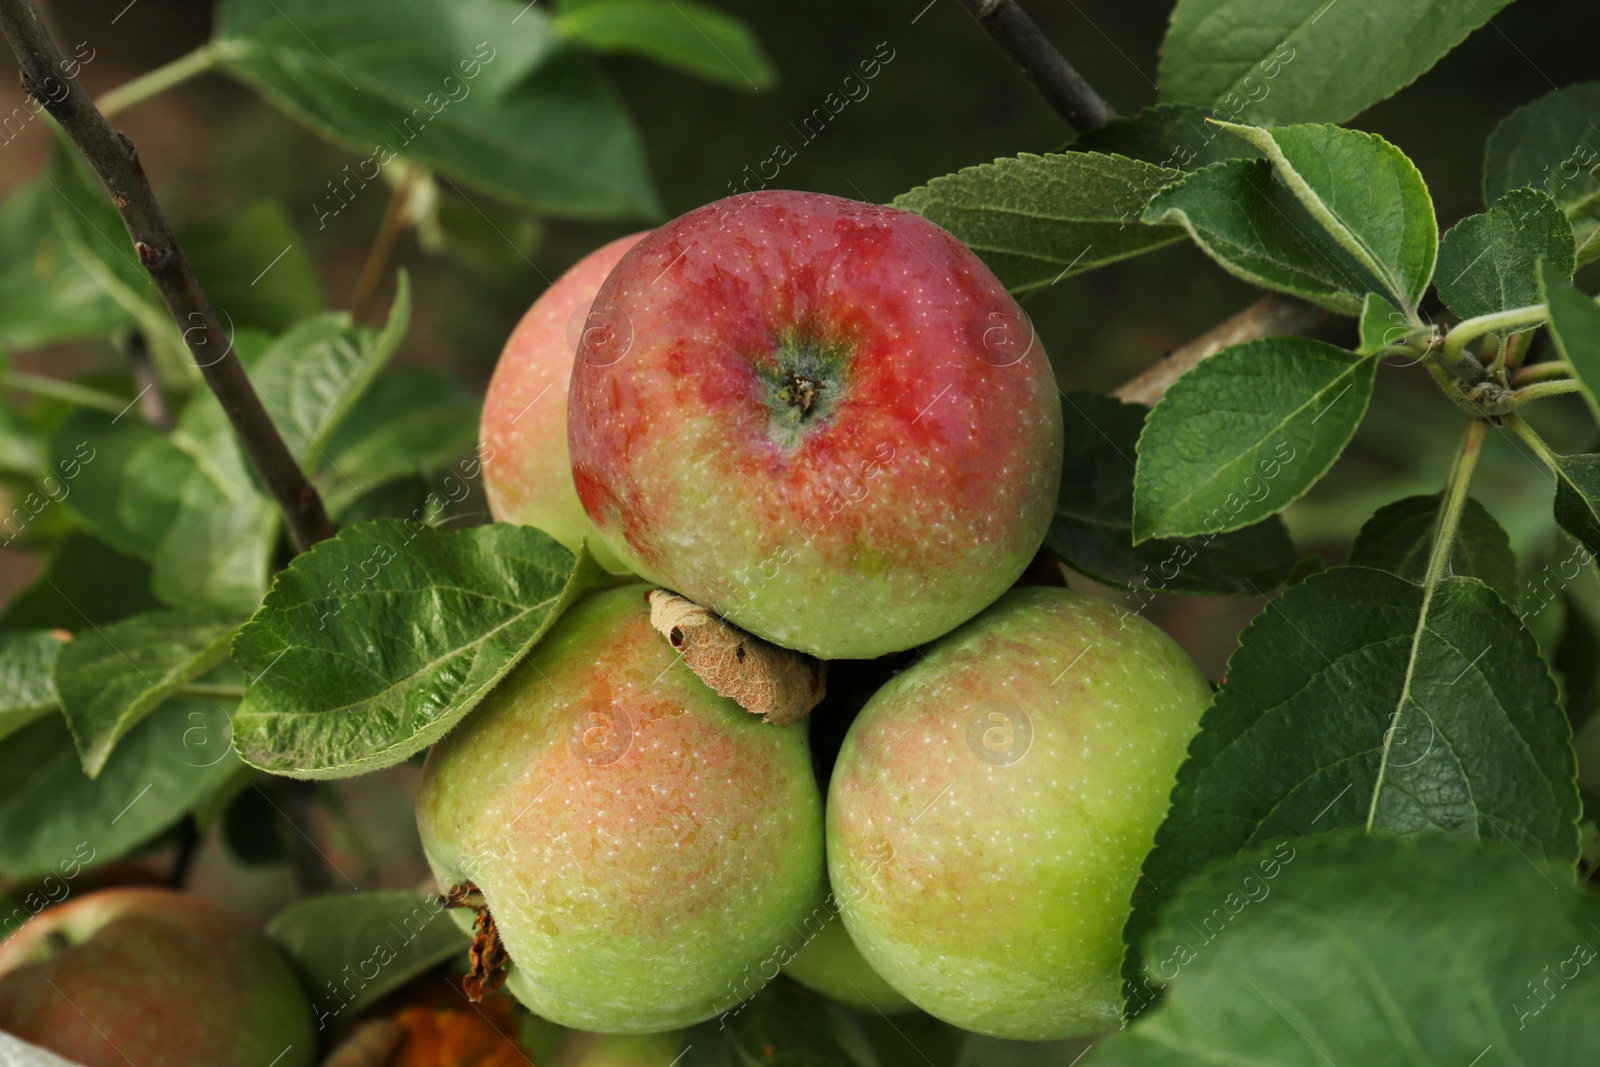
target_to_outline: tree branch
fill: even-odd
[[[1315,305],[1290,297],[1269,293],[1215,327],[1173,351],[1159,362],[1117,389],[1113,395],[1122,401],[1153,406],[1177,378],[1206,358],[1229,346],[1271,336],[1302,335],[1323,324],[1329,313]]]
[[[269,418],[177,242],[145,176],[132,142],[112,128],[77,81],[64,73],[69,68],[29,0],[0,0],[0,28],[16,55],[22,75],[22,88],[59,122],[104,185],[132,239],[134,249],[172,313],[206,381],[227,414],[243,446],[283,512],[292,540],[301,551],[334,532],[322,503]]]
[[[962,0],[963,5],[1048,102],[1068,123],[1081,132],[1102,124],[1115,116],[1114,110],[1087,82],[1043,34],[1028,14],[1013,0]]]

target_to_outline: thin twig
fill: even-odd
[[[77,146],[106,189],[132,239],[134,249],[171,311],[206,381],[227,414],[245,449],[283,512],[290,535],[300,551],[334,532],[320,499],[273,425],[185,258],[145,176],[132,142],[111,127],[78,82],[64,73],[68,67],[29,0],[0,0],[0,27],[20,62],[23,89],[49,111]]]
[[[364,322],[371,313],[400,235],[404,228],[405,214],[418,174],[417,168],[408,168],[395,187],[358,279],[349,307],[352,319],[358,323]]]
[[[1113,395],[1125,402],[1153,406],[1176,379],[1206,358],[1229,346],[1267,337],[1302,335],[1311,331],[1327,319],[1328,313],[1320,308],[1295,298],[1274,294],[1267,294],[1248,307],[1175,350],[1159,362],[1117,389]]]
[[[1115,116],[1114,110],[1088,83],[1044,35],[1026,12],[1013,0],[962,0],[963,5],[1052,107],[1080,133],[1102,124]]]

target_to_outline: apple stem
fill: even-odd
[[[102,183],[128,231],[136,254],[172,313],[206,383],[218,398],[245,450],[283,512],[288,530],[299,551],[334,533],[322,501],[274,426],[184,255],[151,188],[132,142],[112,128],[76,79],[65,74],[70,68],[29,0],[0,0],[0,27],[17,58],[25,91],[58,121]]]
[[[1014,0],[962,0],[963,5],[1052,107],[1080,133],[1114,118],[1116,113],[1048,39],[1031,18]]]

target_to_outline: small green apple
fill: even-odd
[[[891,987],[867,962],[856,947],[838,914],[826,906],[813,911],[804,924],[806,936],[791,961],[783,967],[783,973],[805,987],[854,1008],[890,1014],[911,1010],[914,1006],[911,1001]]]
[[[926,649],[925,657],[878,690],[853,723],[834,768],[827,804],[827,851],[831,881],[851,937],[872,966],[917,1006],[954,1025],[997,1037],[1044,1040],[1092,1033],[1117,1026],[1122,1011],[1119,972],[1132,891],[1165,813],[1175,777],[1211,695],[1210,687],[1182,650],[1156,627],[1103,601],[1062,589],[1014,589],[981,614]]]
[[[610,1033],[666,1031],[713,1017],[761,987],[755,975],[814,903],[823,875],[821,798],[812,772],[805,723],[772,726],[711,691],[650,625],[645,585],[631,585],[593,595],[572,607],[523,662],[428,756],[417,806],[422,843],[442,889],[472,881],[481,892],[512,962],[507,987],[533,1012],[560,1025]]]
[[[0,947],[0,1029],[89,1067],[154,1067],[305,1067],[316,1060],[309,1001],[287,964],[265,938],[241,926],[216,904],[194,895],[148,888],[106,889],[42,911]]]

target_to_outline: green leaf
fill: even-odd
[[[56,657],[52,677],[62,708],[75,739],[86,775],[97,778],[118,742],[147,715],[181,688],[225,659],[238,618],[210,612],[189,610],[146,613],[82,633]]]
[[[1135,116],[1118,116],[1079,135],[1063,150],[1070,152],[1093,152],[1131,158],[1164,168],[1192,171],[1224,160],[1257,156],[1256,150],[1206,120],[1214,115],[1211,109],[1188,104],[1165,103],[1145,108]]]
[[[1328,0],[1178,0],[1162,49],[1158,76],[1163,100],[1215,105],[1257,124],[1269,126],[1295,122],[1343,122],[1407,86],[1511,0],[1386,0],[1382,3],[1339,3]]]
[[[1558,478],[1553,511],[1558,524],[1591,552],[1600,554],[1600,454],[1559,456],[1554,459],[1554,472]]]
[[[1564,274],[1560,265],[1545,261],[1538,264],[1538,298],[1527,303],[1544,302],[1547,308],[1551,336],[1561,356],[1571,367],[1581,393],[1595,418],[1600,420],[1600,304],[1576,288],[1570,281],[1570,272]]]
[[[235,638],[232,654],[251,682],[235,720],[234,745],[247,763],[272,773],[304,778],[344,777],[393,765],[434,742],[464,716],[546,631],[573,600],[613,581],[585,552],[577,559],[540,530],[503,523],[448,532],[411,522],[380,520],[347,529],[299,556],[277,577],[264,605]]]
[[[58,700],[51,681],[51,666],[66,643],[63,639],[45,631],[0,634],[0,740],[57,707]]]
[[[1361,312],[1363,295],[1382,283],[1359,264],[1327,234],[1284,184],[1275,179],[1273,165],[1265,160],[1234,160],[1200,169],[1153,198],[1143,216],[1147,223],[1181,225],[1200,248],[1231,273],[1247,282],[1295,295],[1342,314],[1353,315]]]
[[[1540,303],[1538,270],[1554,271],[1562,280],[1570,280],[1575,266],[1572,233],[1565,217],[1547,193],[1521,187],[1504,193],[1484,214],[1467,217],[1445,234],[1440,244],[1436,283],[1440,298],[1453,313],[1464,319]]]
[[[1401,342],[1413,329],[1403,313],[1384,297],[1376,293],[1368,293],[1364,298],[1359,318],[1359,345],[1356,351],[1358,355],[1370,356],[1380,354],[1392,346]]]
[[[749,25],[714,7],[687,0],[597,0],[563,12],[553,20],[556,31],[575,45],[601,52],[620,52],[637,54],[698,77],[742,91],[757,91],[774,85],[778,75]]]
[[[1063,395],[1066,452],[1056,511],[1045,539],[1046,547],[1067,565],[1101,581],[1154,592],[1261,595],[1280,587],[1295,569],[1298,557],[1281,521],[1274,517],[1245,529],[1212,537],[1132,543],[1132,525],[1136,445],[1147,415],[1145,408],[1089,392]]]
[[[1138,442],[1138,464],[1134,490],[1133,533],[1136,544],[1153,537],[1214,535],[1252,525],[1275,514],[1306,492],[1332,465],[1353,436],[1370,400],[1377,362],[1313,340],[1278,337],[1232,346],[1205,360],[1179,378],[1150,413]]]
[[[296,232],[280,202],[262,198],[226,221],[200,223],[183,229],[178,238],[208,298],[224,322],[235,327],[257,329],[276,334],[323,310],[324,302],[306,243]]]
[[[1169,814],[1144,865],[1125,939],[1133,948],[1123,974],[1136,984],[1142,968],[1135,951],[1181,883],[1210,864],[1289,838],[1350,828],[1401,834],[1441,831],[1477,839],[1506,838],[1531,856],[1569,865],[1576,861],[1578,803],[1570,729],[1536,642],[1499,595],[1475,578],[1446,577],[1430,590],[1391,574],[1362,567],[1339,567],[1311,577],[1280,595],[1243,633],[1220,689],[1180,770]]]
[[[75,260],[54,224],[50,202],[63,196],[52,187],[49,173],[26,182],[0,201],[0,245],[9,251],[0,267],[0,343],[25,349],[81,337],[103,336],[128,326],[129,316]]]
[[[317,203],[319,221],[340,213],[355,195],[386,196],[378,179],[380,170],[396,157],[420,163],[475,188],[551,214],[583,218],[658,216],[638,134],[618,96],[591,61],[565,48],[544,12],[514,0],[347,0],[333,5],[317,0],[226,0],[218,6],[214,44],[220,67],[322,134],[369,155],[345,172],[327,175],[337,188]]]
[[[143,561],[123,554],[84,532],[74,530],[53,547],[35,581],[14,596],[0,613],[0,630],[57,629],[74,631],[113,621],[160,606],[149,591],[150,569]]]
[[[951,232],[980,256],[1012,293],[1020,295],[1048,286],[1064,277],[1123,259],[1179,239],[1182,233],[1174,227],[1143,225],[1139,219],[1149,198],[1181,175],[1178,171],[1127,158],[1083,152],[1068,152],[1043,156],[1024,154],[940,177],[896,197],[893,206],[922,215]]]
[[[1502,847],[1483,847],[1440,836],[1403,840],[1348,836],[1290,843],[1278,835],[1275,849],[1214,870],[1189,885],[1146,943],[1146,958],[1172,982],[1164,1005],[1102,1043],[1088,1063],[1152,1067],[1289,1064],[1530,1065],[1600,1062],[1600,999],[1593,981],[1600,902],[1572,886],[1571,873]]]
[[[311,996],[319,1030],[340,1017],[339,1022],[351,1019],[391,991],[469,947],[472,938],[456,926],[438,895],[392,890],[330,894],[301,901],[276,915],[266,926],[266,934],[290,960]],[[354,988],[348,981],[350,973],[362,976]]]
[[[51,714],[0,742],[0,874],[19,881],[54,872],[61,863],[72,858],[80,843],[87,853],[76,855],[81,863],[103,863],[127,855],[173,824],[216,783],[232,774],[238,760],[227,749],[205,744],[207,738],[226,739],[232,703],[178,699],[159,707],[125,737],[96,779],[85,777],[65,719]]]
[[[1365,271],[1383,283],[1382,291],[1406,312],[1414,311],[1433,275],[1439,237],[1432,202],[1420,173],[1403,152],[1377,135],[1328,125],[1297,125],[1268,130],[1224,123],[1227,128],[1261,150],[1275,167],[1278,175],[1317,222]]]
[[[37,480],[50,473],[45,457],[44,443],[37,430],[0,397],[0,474],[14,474]],[[0,372],[5,370],[4,360],[0,357]],[[3,309],[0,309],[0,321],[3,321]]]
[[[329,462],[324,449],[333,433],[385,366],[406,334],[410,312],[410,290],[406,275],[402,271],[393,305],[381,332],[354,325],[347,312],[327,312],[299,323],[255,353],[246,352],[243,360],[266,409],[291,452],[308,471],[317,471]],[[198,450],[215,461],[226,450],[231,483],[254,479],[221,405],[209,393],[196,398],[181,416],[177,430],[197,443]],[[254,346],[256,338],[247,338],[246,343]]]
[[[1600,113],[1600,82],[1588,82],[1556,90],[1514,111],[1496,127],[1486,142],[1483,183],[1485,202],[1496,200],[1514,187],[1533,186],[1553,196],[1573,228],[1579,265],[1600,257],[1600,132],[1594,120]]]
[[[785,978],[769,983],[752,998],[721,1017],[704,1022],[689,1030],[679,1067],[848,1067],[859,1062],[837,1038],[827,1014],[829,1006],[825,1000]]]
[[[431,369],[401,368],[380,375],[326,444],[327,464],[315,480],[331,512],[339,513],[367,491],[395,479],[439,469],[472,450],[476,444],[480,405],[451,374]]]
[[[1423,582],[1434,540],[1441,494],[1410,496],[1381,507],[1361,529],[1350,550],[1349,564],[1384,570],[1414,582]],[[1455,536],[1448,574],[1479,579],[1499,593],[1508,605],[1517,603],[1517,564],[1507,533],[1481,503],[1469,497],[1466,501]]]

